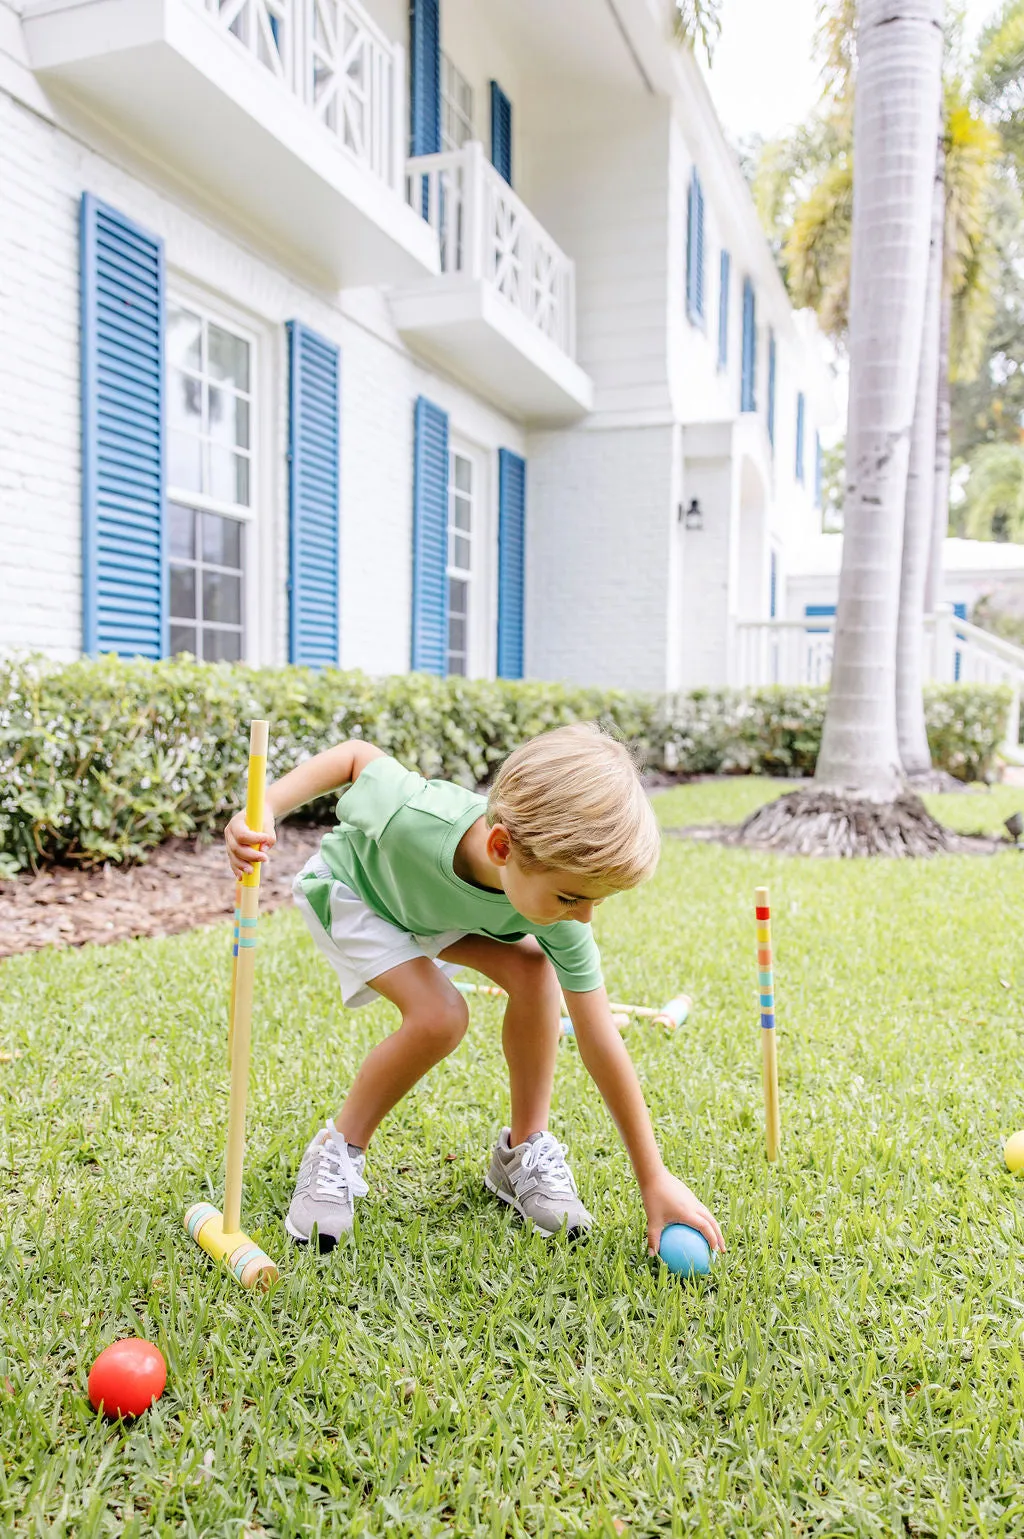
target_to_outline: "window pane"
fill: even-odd
[[[169,544],[169,556],[192,560],[196,557],[194,532],[195,516],[192,510],[171,502],[168,506]]]
[[[203,629],[203,657],[205,661],[222,661],[235,662],[241,660],[241,632],[236,630],[223,631]]]
[[[234,397],[234,443],[239,447],[246,448],[250,447],[249,434],[249,402],[239,397]]]
[[[203,603],[203,621],[215,621],[238,625],[241,621],[241,578],[204,569],[202,581]]]
[[[452,565],[461,570],[470,570],[470,540],[462,535],[454,535],[453,543]]]
[[[215,443],[227,446],[249,447],[249,416],[250,410],[248,401],[221,387],[210,386],[208,401],[208,429],[211,440]]]
[[[467,668],[465,656],[460,656],[449,653],[447,661],[447,672],[451,675],[463,677],[467,675]]]
[[[453,521],[456,527],[467,532],[471,529],[471,502],[466,498],[456,495],[453,500]]]
[[[194,568],[170,564],[170,614],[175,619],[196,618],[196,573]]]
[[[202,323],[198,316],[180,306],[169,304],[167,310],[166,330],[167,336],[167,354],[170,364],[198,371],[202,368],[201,351],[201,339]]]
[[[457,454],[454,458],[454,477],[456,490],[471,494],[472,488],[472,465],[471,460]]]
[[[233,398],[231,393],[211,384],[208,393],[208,430],[210,438],[215,444],[234,445]]]
[[[172,656],[186,651],[196,656],[196,630],[195,626],[172,624],[170,628],[170,649]]]
[[[247,456],[237,453],[234,457],[235,463],[235,492],[234,501],[241,506],[250,506],[250,463]]]
[[[466,623],[464,618],[454,616],[450,616],[449,625],[449,649],[456,653],[464,653],[466,648]]]
[[[461,579],[450,578],[448,583],[449,593],[449,616],[465,616],[468,609],[468,582]]]
[[[200,380],[174,367],[170,372],[168,383],[168,417],[172,426],[188,429],[198,434],[202,429],[202,388]]]
[[[169,435],[168,478],[170,485],[186,491],[202,491],[202,447],[199,439],[189,434],[171,430]]]
[[[208,351],[209,355],[208,370],[210,378],[215,381],[234,384],[236,388],[247,392],[249,388],[249,345],[242,339],[211,322],[208,327]]]
[[[241,525],[239,521],[206,512],[202,517],[202,556],[204,561],[217,565],[241,568]]]
[[[237,499],[237,492],[235,470],[235,456],[231,451],[211,445],[210,454],[210,472],[209,491],[211,496],[230,503],[235,503]]]

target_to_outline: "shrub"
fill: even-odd
[[[258,715],[272,720],[269,772],[275,776],[329,744],[352,736],[370,739],[420,772],[473,785],[486,783],[505,754],[527,737],[574,720],[598,718],[638,746],[651,764],[685,773],[746,772],[794,775],[812,772],[820,741],[826,694],[814,689],[700,690],[672,699],[535,682],[477,681],[410,675],[374,680],[358,673],[297,668],[255,669],[180,661],[150,663],[107,657],[59,666],[37,658],[0,660],[0,875],[58,860],[82,862],[137,859],[167,837],[216,831],[243,796],[249,719]],[[929,730],[936,762],[966,780],[984,773],[1001,738],[1008,700],[1007,691],[953,686],[928,691]],[[329,816],[332,798],[324,798],[308,815]]]

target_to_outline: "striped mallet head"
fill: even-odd
[[[215,1260],[224,1260],[237,1281],[245,1288],[258,1287],[266,1291],[279,1275],[277,1265],[243,1231],[225,1232],[222,1214],[207,1202],[197,1202],[186,1211],[184,1222],[187,1233]]]

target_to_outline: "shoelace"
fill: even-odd
[[[326,1125],[327,1135],[325,1142],[320,1146],[316,1169],[315,1189],[319,1195],[346,1198],[367,1196],[369,1189],[368,1184],[357,1171],[346,1146],[337,1141],[329,1121]]]
[[[577,1195],[576,1183],[566,1164],[567,1146],[560,1144],[551,1133],[544,1133],[541,1138],[528,1145],[523,1154],[517,1175],[525,1179],[532,1176],[537,1184],[542,1184],[551,1195]]]

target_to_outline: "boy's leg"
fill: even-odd
[[[334,1125],[350,1144],[364,1149],[384,1116],[430,1069],[455,1049],[464,1036],[469,1018],[465,1001],[448,979],[429,958],[415,958],[371,979],[368,985],[396,1005],[402,1016],[401,1026],[371,1051],[359,1070]]]
[[[503,1046],[509,1069],[513,1127],[504,1130],[494,1151],[485,1180],[489,1190],[548,1235],[563,1231],[576,1236],[589,1228],[593,1220],[579,1198],[574,1179],[566,1163],[564,1148],[547,1128],[560,1033],[560,992],[553,968],[532,936],[512,945],[474,936],[464,938],[442,952],[442,959],[471,966],[507,990],[509,998],[504,1020]]]
[[[510,1144],[523,1144],[531,1134],[547,1130],[560,1035],[560,992],[554,970],[538,943],[531,937],[510,945],[481,936],[465,936],[441,953],[442,959],[476,969],[508,992],[509,999],[504,1018],[502,1043],[509,1071],[511,1106]]]
[[[469,1014],[463,998],[428,958],[417,958],[396,966],[372,980],[372,987],[396,1004],[403,1016],[399,1029],[375,1047],[364,1062],[333,1127],[328,1123],[306,1146],[285,1224],[293,1238],[305,1244],[316,1234],[319,1250],[328,1252],[353,1225],[355,1201],[366,1194],[363,1150],[382,1118],[426,1071],[455,1048],[465,1032]]]

